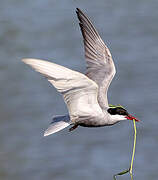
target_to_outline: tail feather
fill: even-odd
[[[66,116],[57,116],[53,117],[53,119],[50,125],[46,131],[44,132],[44,136],[49,136],[47,135],[53,134],[65,128],[70,125],[70,119],[69,115],[64,115]]]

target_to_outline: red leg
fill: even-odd
[[[79,125],[75,124],[69,129],[69,133],[70,132],[77,128],[78,126]]]

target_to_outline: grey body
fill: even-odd
[[[46,61],[34,59],[23,59],[23,62],[29,65],[37,71],[44,75],[48,80],[63,96],[64,100],[68,107],[69,115],[64,116],[60,116],[54,117],[52,122],[48,129],[46,130],[44,135],[46,136],[56,132],[70,125],[82,126],[87,127],[97,127],[109,125],[113,125],[121,120],[127,119],[123,116],[117,115],[112,115],[107,112],[107,110],[109,107],[107,98],[107,94],[108,88],[115,74],[115,68],[110,51],[109,50],[100,37],[98,33],[90,21],[83,13],[81,10],[77,9],[76,13],[80,22],[81,31],[83,36],[84,45],[86,62],[87,62],[87,71],[85,75],[76,71],[71,70],[62,66]]]

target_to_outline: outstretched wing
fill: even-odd
[[[31,67],[45,76],[48,80],[63,96],[68,108],[71,120],[77,119],[77,118],[85,116],[91,116],[95,114],[96,116],[102,114],[102,111],[98,103],[97,99],[97,95],[98,87],[96,83],[91,80],[83,74],[80,73],[69,69],[51,62],[41,60],[33,59],[23,59],[22,61],[27,64],[31,66]]]
[[[102,109],[106,107],[104,106],[108,106],[107,94],[108,88],[115,74],[115,68],[110,51],[109,50],[102,40],[100,36],[93,25],[88,18],[78,7],[76,12],[80,23],[79,23],[83,37],[85,53],[85,56],[87,64],[87,70],[86,74],[87,76],[98,84],[98,101]]]

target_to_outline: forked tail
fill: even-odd
[[[57,116],[53,117],[52,121],[50,125],[46,131],[44,132],[44,136],[49,136],[47,135],[53,134],[65,128],[70,125],[70,119],[69,115],[63,115],[61,116]]]

